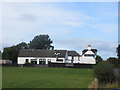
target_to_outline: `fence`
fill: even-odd
[[[75,64],[67,66],[66,65],[65,63],[49,63],[48,65],[44,65],[30,64],[25,64],[21,65],[15,64],[2,64],[2,67],[57,67],[60,68],[58,67],[63,68],[92,68],[96,65],[88,64]]]

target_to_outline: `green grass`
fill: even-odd
[[[16,67],[3,67],[2,70],[3,68],[2,77],[2,81],[3,79],[2,84],[3,88],[87,88],[91,82],[93,79],[94,81],[95,76],[93,74],[93,70],[91,69],[84,69],[76,68],[78,69],[72,68],[48,68],[32,67],[22,67],[24,68]]]

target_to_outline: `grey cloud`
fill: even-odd
[[[78,51],[83,50],[85,47],[86,49],[89,44],[92,45],[92,48],[96,48],[97,49],[99,54],[102,55],[103,55],[104,59],[105,58],[109,56],[113,56],[111,55],[115,56],[116,54],[117,41],[116,43],[112,42],[108,42],[97,40],[85,39],[73,38],[69,39],[71,38],[67,39],[58,39],[57,41],[57,39],[53,41],[57,43],[54,44],[61,46],[60,45],[63,47],[67,47],[66,48]],[[105,56],[106,55],[108,56]]]
[[[31,14],[24,14],[20,15],[21,16],[17,19],[19,20],[28,21],[29,22],[33,22],[37,20],[37,17],[35,15]]]

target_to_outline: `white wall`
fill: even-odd
[[[92,54],[96,55],[91,51],[87,51],[85,54],[80,57],[80,59],[79,63],[90,64],[96,64],[96,62],[95,57],[89,56],[83,56],[86,54],[90,54],[88,55]]]
[[[79,63],[88,64],[96,64],[96,60],[92,57],[81,57]]]
[[[46,60],[46,64],[48,64],[48,60],[49,60],[54,63],[65,63],[65,58],[57,58],[59,59],[63,59],[63,61],[56,61],[56,58],[46,57],[48,58],[44,57],[18,57],[17,64],[25,64],[26,63],[26,59],[28,59],[28,62],[31,63],[31,59],[37,59],[37,64],[39,64],[39,59],[45,59]]]
[[[10,60],[1,60],[0,58],[0,64],[12,64],[12,61]]]
[[[79,63],[80,59],[78,56],[74,56],[73,60],[74,58],[73,63]],[[67,63],[71,63],[72,57],[73,56],[68,56],[68,58]]]

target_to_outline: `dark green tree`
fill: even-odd
[[[41,35],[35,36],[33,40],[31,42],[30,40],[29,47],[32,49],[49,49],[54,47],[50,45],[53,43],[53,42],[49,36],[49,35],[44,34],[46,35]]]
[[[7,47],[3,49],[2,59],[14,61],[12,62],[16,62],[18,54],[18,50],[17,50],[16,46],[10,46],[12,47]]]
[[[22,48],[28,48],[28,46],[25,42],[21,42],[23,43],[20,43],[16,45],[8,47],[5,47],[4,50],[3,48],[2,59],[10,60],[14,62],[17,62],[17,58],[19,53]]]
[[[117,50],[116,48],[118,58],[120,58],[120,45],[118,45]]]
[[[98,55],[97,54],[96,59],[97,63],[99,63],[103,61],[102,57]]]
[[[29,47],[27,43],[23,42],[18,44],[17,43],[16,47],[18,50],[19,51],[22,49],[28,49]]]
[[[113,57],[109,57],[107,60],[107,62],[113,65],[113,66],[117,66],[118,62],[118,59]]]
[[[115,77],[113,69],[113,65],[109,63],[103,62],[101,62],[97,64],[94,69],[94,72],[96,76],[99,81],[99,83],[105,84],[106,83],[111,83],[115,81]]]
[[[117,50],[116,48],[118,58],[117,62],[117,66],[120,67],[120,45],[118,45]]]
[[[2,59],[2,52],[0,50],[0,59]]]

